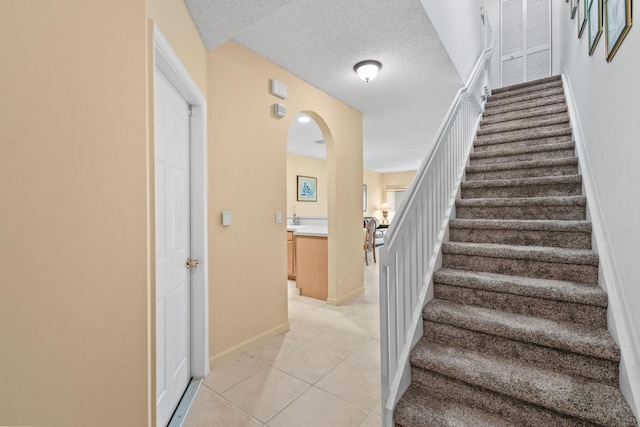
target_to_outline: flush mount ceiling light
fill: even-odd
[[[381,62],[374,60],[366,60],[357,63],[354,67],[354,70],[360,78],[366,82],[368,82],[376,77],[378,73],[382,66]]]
[[[298,117],[298,122],[301,123],[309,123],[311,120],[312,119],[308,116],[303,114],[300,114]]]

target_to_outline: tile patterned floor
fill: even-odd
[[[246,352],[236,359],[214,369],[203,382],[183,427],[223,426],[228,427],[256,426],[269,427],[329,426],[336,427],[362,427],[381,426],[379,324],[378,265],[371,262],[367,267],[364,263],[365,293],[344,305],[335,307],[320,301],[298,295],[294,282],[289,281],[289,311],[290,331],[274,338],[265,344]]]

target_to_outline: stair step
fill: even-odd
[[[527,246],[543,246],[582,249],[591,249],[591,236],[592,228],[590,223],[586,221],[536,220],[507,220],[485,219],[456,219],[449,222],[449,240],[454,241],[476,243],[488,243]]]
[[[594,381],[588,381],[569,375],[523,364],[515,360],[493,356],[434,343],[423,345],[418,344],[414,349],[411,360],[414,367],[429,371],[475,386],[478,393],[488,390],[519,401],[524,405],[530,404],[595,424],[620,427],[636,425],[634,416],[619,389]],[[542,425],[558,425],[554,423]]]
[[[527,246],[529,247],[481,243],[446,242],[442,244],[442,267],[450,268],[547,279],[572,281],[588,284],[598,284],[598,267],[599,259],[595,252],[588,250]]]
[[[531,92],[516,94],[512,94],[512,96],[499,98],[495,98],[489,97],[486,107],[487,110],[498,107],[501,107],[515,103],[541,99],[541,98],[561,95],[565,95],[561,84],[560,86],[544,88],[542,86],[538,86],[538,90]]]
[[[551,96],[536,99],[513,103],[484,110],[484,116],[487,117],[509,113],[517,111],[530,109],[558,104],[564,104],[566,100],[564,95],[555,95]]]
[[[581,304],[586,304],[606,308],[608,304],[607,294],[601,287],[572,282],[504,275],[491,273],[442,268],[434,273],[434,281],[442,284],[490,291],[505,292],[512,294]]]
[[[477,152],[472,152],[470,156],[470,164],[474,166],[479,165],[505,163],[511,163],[525,161],[548,160],[554,158],[575,158],[575,144],[572,140],[559,143],[500,150]]]
[[[602,427],[595,424],[564,415],[554,411],[518,400],[503,394],[475,386],[459,380],[441,375],[433,371],[413,368],[411,372],[411,383],[427,391],[420,396],[426,400],[441,396],[446,396],[447,400],[455,402],[462,405],[469,406],[510,421],[519,427],[538,427],[543,426],[566,427]],[[465,427],[468,425],[464,424],[455,427]]]
[[[507,122],[539,117],[546,117],[553,116],[557,114],[567,114],[568,110],[566,103],[562,100],[558,98],[558,102],[552,104],[509,112],[501,114],[490,115],[482,118],[480,124],[481,129],[486,126],[496,125]]]
[[[456,209],[455,214],[457,219],[520,219],[543,220],[586,220],[586,198],[582,196],[572,196],[569,197],[510,198],[464,199],[456,200]]]
[[[435,396],[429,395],[429,391],[419,385],[411,385],[404,394],[395,408],[394,421],[396,426],[409,427],[422,427],[426,426],[437,427],[473,426],[478,427],[515,427],[515,425],[479,409],[458,403],[446,398],[442,399]]]
[[[526,178],[548,176],[557,176],[578,175],[578,159],[575,157],[564,157],[538,160],[507,162],[467,166],[465,172],[466,180],[472,181],[479,180],[503,179]]]
[[[557,176],[526,178],[466,181],[461,183],[461,191],[462,199],[495,198],[532,197],[559,196],[574,196],[582,194],[582,179],[581,175],[572,175],[568,176]]]
[[[477,137],[474,142],[474,151],[485,151],[509,148],[505,144],[510,143],[513,147],[539,145],[543,143],[549,143],[555,139],[562,139],[555,142],[563,142],[572,136],[572,131],[570,127],[566,125],[554,125],[536,129],[529,129],[499,134],[486,135]],[[544,142],[539,141],[544,139]]]
[[[518,90],[525,88],[529,88],[553,82],[561,82],[561,76],[557,75],[558,76],[553,76],[521,83],[494,89],[492,91],[492,95],[504,94],[502,93]]]
[[[607,328],[560,321],[498,310],[479,306],[467,305],[440,299],[433,299],[423,308],[423,320],[427,322],[434,322],[453,326],[471,331],[508,339],[529,345],[534,344],[549,349],[556,349],[564,352],[597,358],[617,363],[620,361],[620,350],[608,333]],[[513,353],[513,357],[521,357],[519,353]],[[429,338],[426,333],[424,337]]]
[[[558,114],[543,116],[529,118],[498,123],[484,126],[479,128],[477,135],[479,136],[509,132],[527,129],[535,129],[540,127],[563,124],[564,125],[569,126],[569,116],[566,114]]]
[[[562,80],[552,80],[552,81],[540,83],[519,88],[513,88],[512,86],[498,89],[494,89],[492,94],[489,98],[489,100],[494,100],[517,96],[528,93],[546,90],[552,88],[562,87]]]
[[[585,305],[605,309],[609,306],[606,292],[597,286],[573,282],[505,275],[482,272],[442,268],[434,273],[433,280],[436,284],[489,292],[502,293],[514,296],[519,296],[563,303],[569,303],[577,305]],[[566,313],[553,313],[554,316],[562,316]],[[555,320],[563,320],[559,318]]]

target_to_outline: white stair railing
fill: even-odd
[[[391,426],[394,406],[410,383],[409,353],[411,349],[422,335],[422,308],[432,297],[431,279],[439,261],[439,253],[455,203],[455,199],[483,109],[482,99],[488,79],[487,64],[492,52],[493,44],[492,39],[490,46],[482,52],[466,85],[459,90],[436,136],[434,146],[413,181],[384,238],[384,245],[380,251],[380,282],[382,405],[384,425]]]

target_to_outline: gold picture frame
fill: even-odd
[[[606,61],[611,62],[630,29],[632,25],[632,4],[631,0],[605,0],[604,12],[605,28],[606,56]],[[625,16],[621,16],[623,11]]]
[[[313,177],[303,176],[297,175],[297,201],[313,202],[317,202],[317,178]]]
[[[577,11],[578,33],[579,40],[582,36],[586,27],[587,20],[586,16],[587,16],[586,10],[587,0],[577,0]]]
[[[603,16],[602,0],[588,0],[589,2],[587,13],[588,39],[588,43],[589,55],[592,56],[595,51],[598,42],[602,34],[603,22]]]

